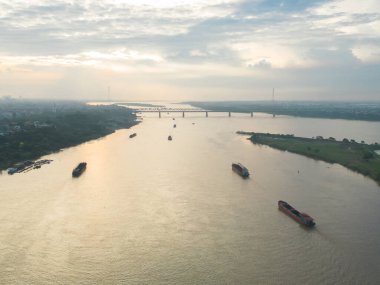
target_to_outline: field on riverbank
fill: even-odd
[[[380,156],[376,151],[380,150],[380,145],[376,144],[366,144],[363,142],[357,142],[353,140],[344,139],[341,141],[336,141],[333,137],[325,139],[321,137],[311,138],[296,137],[292,135],[284,135],[264,133],[244,132],[238,132],[239,134],[250,135],[250,140],[255,144],[266,145],[278,149],[306,156],[314,159],[321,160],[331,163],[337,163],[371,178],[377,182],[380,186]]]

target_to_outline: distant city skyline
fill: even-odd
[[[324,1],[292,0],[276,1],[252,0],[248,1],[230,0],[174,0],[156,1],[152,0],[58,1],[0,1],[0,96],[53,99],[107,100],[111,94],[111,100],[142,101],[170,100],[175,101],[253,100],[272,100],[272,88],[276,88],[276,100],[333,100],[380,101],[380,2],[375,0],[340,0]]]

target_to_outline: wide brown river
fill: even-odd
[[[10,176],[4,173],[0,177],[0,284],[380,284],[380,187],[373,181],[338,165],[333,165],[250,143],[246,138],[235,134],[237,130],[295,134],[310,137],[318,135],[380,142],[380,123],[302,118],[241,115],[212,114],[206,119],[203,114],[181,116],[177,114],[175,121],[167,115],[160,119],[154,114],[144,117],[142,123],[128,130],[121,130],[104,138],[79,145],[45,157],[55,161],[31,172]],[[314,230],[307,230],[278,210],[276,202],[280,199],[285,200],[298,209],[306,212],[315,218],[317,225]],[[243,180],[231,170],[231,162],[241,162],[249,168],[252,178]],[[77,179],[71,178],[71,171],[81,160],[88,163],[87,171]],[[138,133],[134,139],[128,138],[132,132]],[[167,141],[168,134],[173,136],[173,141]]]

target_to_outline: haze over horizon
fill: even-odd
[[[247,1],[237,0],[166,0],[162,1],[146,0],[137,1],[129,0],[81,1],[0,1],[0,96],[7,96],[27,98],[105,100],[110,86],[112,100],[143,101],[173,100],[178,101],[223,100],[271,100],[272,87],[276,87],[276,95],[279,100],[348,100],[363,101],[380,99],[380,2],[375,0],[292,1],[256,0]]]

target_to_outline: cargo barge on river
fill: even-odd
[[[240,163],[233,163],[232,166],[232,170],[238,174],[242,177],[244,178],[248,178],[250,174],[249,173],[248,169]]]
[[[298,211],[286,202],[279,199],[278,204],[279,210],[280,210],[289,216],[302,225],[303,225],[310,228],[315,226],[315,223],[313,218],[307,214],[306,213],[302,213]]]
[[[87,164],[86,162],[83,162],[79,163],[77,167],[73,170],[72,175],[72,177],[79,177],[86,169]]]

